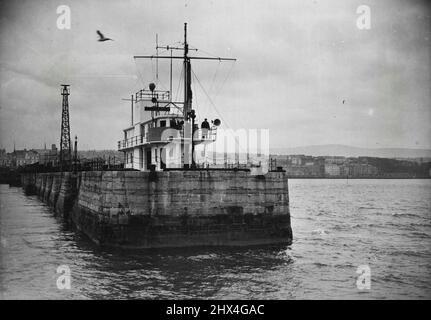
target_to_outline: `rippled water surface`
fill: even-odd
[[[84,237],[72,231],[58,219],[54,218],[51,210],[34,196],[26,197],[20,188],[10,188],[6,185],[0,185],[0,229],[1,233],[0,258],[0,298],[7,299],[27,298],[58,299],[64,298],[81,299],[166,298],[300,299],[304,298],[345,299],[431,298],[431,180],[290,180],[289,184],[294,241],[291,247],[266,247],[242,249],[201,249],[126,251],[101,250]],[[357,268],[361,265],[369,265],[371,272],[371,290],[357,290]],[[69,265],[72,277],[70,290],[59,290],[56,285],[59,265]]]

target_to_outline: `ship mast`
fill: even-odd
[[[183,60],[184,68],[184,105],[183,110],[184,124],[191,120],[191,128],[190,132],[187,132],[187,138],[191,138],[191,167],[192,169],[196,168],[196,165],[194,157],[194,143],[193,139],[195,114],[195,110],[192,109],[192,102],[191,79],[191,67],[190,60],[188,56],[187,30],[187,22],[184,25],[184,62]],[[184,144],[183,148],[184,150],[190,146],[185,144]],[[186,134],[183,136],[186,137]],[[186,154],[186,152],[183,153]]]
[[[151,59],[155,58],[158,65],[158,59],[171,59],[171,63],[170,88],[172,91],[172,59],[183,59],[184,81],[184,89],[183,112],[184,124],[190,120],[192,121],[191,136],[191,147],[192,167],[195,167],[194,156],[193,130],[194,124],[195,114],[195,110],[192,109],[192,101],[191,78],[191,59],[202,60],[234,61],[237,59],[232,58],[210,57],[193,57],[188,56],[189,50],[199,51],[194,48],[190,49],[187,40],[187,23],[184,23],[184,47],[158,46],[158,39],[156,45],[157,54],[148,56],[149,55],[144,56],[140,55],[138,56],[134,56],[134,59]],[[158,48],[162,48],[167,50],[171,50],[170,56],[158,56]],[[172,50],[183,50],[183,56],[172,56]],[[172,104],[172,92],[170,92],[170,99]]]
[[[191,87],[191,60],[206,60],[229,61],[237,61],[233,58],[211,57],[201,57],[189,56],[188,54],[190,50],[199,51],[195,48],[189,48],[187,41],[187,22],[184,25],[184,46],[182,47],[162,46],[156,45],[156,49],[160,49],[173,50],[181,50],[184,52],[183,56],[175,56],[171,55],[163,56],[158,55],[158,53],[155,55],[135,55],[133,59],[156,59],[158,62],[158,59],[183,59],[184,75],[184,102],[183,114],[186,119],[187,117],[187,112],[191,112],[191,102],[192,98]],[[172,95],[172,91],[170,94]]]
[[[189,73],[191,68],[190,63],[190,59],[188,58],[188,54],[187,33],[187,23],[184,23],[184,63],[183,61],[184,69],[184,103],[183,114],[186,122],[186,120],[188,111],[191,106],[189,106],[189,97],[188,93],[190,84],[189,81],[190,80]]]

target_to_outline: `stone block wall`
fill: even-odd
[[[225,171],[221,170],[183,171],[179,170],[158,172],[121,171],[91,171],[74,174],[69,172],[30,174],[23,175],[23,187],[27,190],[34,190],[39,197],[55,209],[56,213],[72,220],[77,227],[97,243],[116,246],[149,248],[156,247],[208,245],[245,245],[254,244],[291,243],[292,237],[290,222],[288,184],[286,172],[271,172],[261,176],[253,176],[244,171]]]

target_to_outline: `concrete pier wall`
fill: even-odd
[[[55,203],[55,211],[57,215],[60,215],[67,219],[74,205],[77,200],[77,195],[78,191],[76,182],[78,177],[77,175],[70,172],[62,172],[60,178],[60,185],[58,193],[57,200]]]
[[[61,184],[61,177],[62,173],[51,173],[50,176],[52,176],[52,180],[51,191],[48,198],[47,202],[51,207],[55,208],[59,195]]]
[[[32,195],[37,193],[36,182],[37,173],[27,173],[25,174],[21,174],[21,184],[23,188],[25,193],[28,195]]]
[[[56,213],[71,221],[83,232],[98,244],[127,247],[141,247],[145,248],[208,245],[246,245],[280,243],[290,244],[292,239],[290,220],[288,186],[287,175],[283,172],[270,172],[263,176],[251,176],[249,172],[241,171],[174,171],[152,172],[122,171],[91,171],[74,174],[69,172],[57,173],[23,174],[22,181],[24,190],[33,190],[44,201],[54,208]]]

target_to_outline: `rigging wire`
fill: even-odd
[[[209,93],[211,93],[211,91],[215,83],[216,77],[221,64],[221,61],[219,61],[218,65],[213,77],[212,82],[208,90]]]
[[[152,58],[151,60],[150,58],[151,71],[152,77],[150,81],[153,82],[155,82],[158,87],[165,91],[168,91],[166,87],[164,82],[160,80],[160,77],[156,78],[154,78],[155,70],[156,58]],[[134,59],[135,65],[138,75],[143,87],[145,88],[148,84],[149,83],[145,83],[144,77],[141,71],[136,59]]]
[[[160,77],[157,77],[155,82],[157,86],[158,87],[164,91],[168,91],[166,87],[165,88],[165,84],[161,79],[160,81]],[[154,68],[155,63],[157,67],[158,62],[154,60],[157,60],[157,58],[153,58],[151,60],[153,69]],[[159,68],[158,66],[157,68]]]
[[[207,97],[209,102],[210,102],[222,120],[226,123],[228,128],[232,128],[228,122],[224,119],[219,111],[211,99],[194,72],[192,68],[191,70],[201,88]],[[236,144],[242,151],[246,151],[247,153],[247,150],[244,150],[244,149],[241,145],[238,140],[238,137],[234,136],[230,130],[227,130],[227,131],[234,139]]]
[[[141,81],[143,86],[145,87],[146,84],[144,82],[143,76],[140,71],[139,67],[138,67],[136,59],[134,59],[136,69],[138,73],[139,78]]]
[[[189,48],[192,49],[196,50],[200,52],[202,52],[216,58],[219,58],[219,56],[214,54],[198,48],[190,45],[189,43]]]
[[[204,88],[201,83],[199,79],[194,72],[193,69],[191,69],[192,73],[196,79],[202,90],[205,94],[206,95],[208,100],[214,108],[218,114],[222,119],[228,126],[229,128],[229,126],[228,122],[224,120],[221,114],[213,102]]]
[[[214,96],[214,100],[215,100],[223,88],[233,69],[235,65],[235,63],[232,63],[227,75],[223,81],[222,82],[219,88],[220,89],[216,91]]]
[[[203,119],[199,116],[201,116],[199,110],[199,108],[197,96],[197,92],[195,87],[195,83],[193,80],[192,83],[194,92],[193,96],[195,100],[196,109],[195,107],[197,118]],[[192,70],[192,74],[196,80],[196,77],[193,71]]]
[[[181,70],[178,86],[175,98],[175,101],[178,101],[179,90],[182,82],[184,70],[183,66],[181,66]]]

